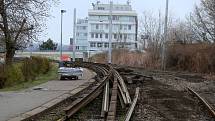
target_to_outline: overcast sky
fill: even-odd
[[[47,22],[47,28],[42,36],[40,41],[45,41],[49,38],[53,39],[56,42],[60,43],[60,10],[62,9],[66,10],[66,13],[64,13],[63,20],[63,44],[69,44],[69,40],[73,35],[73,9],[76,8],[77,10],[77,18],[83,18],[87,17],[88,12],[89,11],[87,10],[92,8],[91,3],[96,2],[96,0],[60,0],[60,2],[58,6],[52,7],[51,12],[51,16],[52,16]],[[171,15],[175,18],[180,18],[181,20],[185,19],[185,16],[189,14],[194,8],[194,4],[199,4],[200,0],[169,0],[169,8],[171,12]],[[167,0],[130,0],[131,2],[132,8],[137,11],[139,18],[143,12],[144,11],[150,11],[155,13],[159,11],[160,9],[164,14],[165,6],[165,1]],[[116,3],[125,3],[128,1],[126,0],[113,0],[115,4]],[[103,3],[109,3],[110,0],[100,0],[102,4]]]

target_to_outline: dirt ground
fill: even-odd
[[[142,69],[134,68],[126,69],[117,69],[126,81],[132,99],[133,99],[136,87],[140,87],[140,93],[138,101],[132,116],[131,121],[215,121],[208,113],[206,108],[198,101],[198,99],[189,92],[188,93],[187,87],[190,87],[197,92],[204,98],[215,108],[215,81],[213,76],[209,75],[197,74],[182,72],[171,72],[153,71],[149,71]],[[102,94],[92,102],[78,112],[72,117],[70,121],[102,121],[104,120],[100,117],[101,113],[102,99]],[[120,103],[117,103],[117,121],[123,121],[126,114],[126,112],[129,107],[126,108],[126,110],[121,108]]]
[[[201,94],[201,96],[208,100],[214,107],[215,101],[215,81],[206,79],[205,75],[197,74],[192,74],[176,72],[166,72],[152,71],[148,71],[141,69],[132,69],[135,71],[130,73],[132,75],[127,75],[127,77],[137,74],[144,76],[142,77],[140,76],[139,79],[134,79],[133,84],[129,84],[128,88],[129,87],[131,94],[134,94],[134,90],[137,86],[141,88],[140,92],[140,96],[131,121],[214,121],[210,115],[208,115],[207,110],[202,106],[198,100],[187,91],[188,86],[196,91]],[[144,78],[146,77],[152,77],[152,79]]]

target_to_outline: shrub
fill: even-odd
[[[23,63],[22,68],[22,72],[24,76],[25,81],[29,81],[35,79],[36,75],[37,75],[34,68],[36,68],[35,62],[34,64],[33,61],[30,59],[26,59]]]
[[[6,77],[6,79],[4,85],[5,86],[10,86],[14,84],[21,83],[24,81],[24,77],[22,73],[21,66],[23,65],[19,64],[12,64],[14,65],[7,66],[6,69],[5,73]]]
[[[24,74],[25,81],[29,81],[35,79],[35,77],[39,74],[46,74],[50,69],[50,63],[48,59],[40,57],[31,57],[30,59],[26,59],[23,63],[22,70],[23,76]]]
[[[50,63],[48,59],[47,58],[37,57],[31,57],[31,59],[33,66],[32,64],[32,69],[33,69],[35,73],[36,71],[36,74],[43,74],[47,73],[50,69]]]
[[[49,60],[45,58],[39,57],[34,57],[30,58],[27,58],[21,62],[12,64],[13,65],[7,66],[0,65],[0,88],[11,86],[16,84],[25,82],[30,81],[35,79],[37,75],[42,74],[43,74],[47,73],[50,69],[51,68]]]

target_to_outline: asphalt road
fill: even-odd
[[[56,80],[50,81],[48,82],[32,88],[21,91],[15,92],[0,92],[0,121],[5,121],[15,117],[26,112],[36,108],[52,100],[57,97],[70,91],[74,90],[95,76],[95,73],[89,70],[85,69],[84,70],[84,76],[78,80],[66,80],[62,81]],[[40,89],[41,87],[41,90],[34,90],[36,89]]]

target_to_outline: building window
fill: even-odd
[[[83,30],[86,30],[86,26],[83,26]]]
[[[127,34],[124,34],[124,40],[127,40]]]
[[[90,43],[90,47],[96,47],[96,43],[92,42]]]
[[[129,17],[129,22],[133,22],[135,20],[134,17]]]
[[[114,34],[114,39],[117,39],[117,34]]]
[[[97,47],[101,48],[102,47],[102,43],[97,43]]]
[[[99,30],[103,30],[103,25],[101,24],[99,28],[101,29]]]
[[[87,36],[89,34],[85,33],[84,32],[84,36]]]
[[[107,48],[109,47],[109,43],[105,43],[104,47]]]
[[[99,25],[97,23],[96,25],[96,29],[99,29]]]
[[[91,33],[91,38],[94,38],[94,33]]]
[[[127,25],[124,25],[124,30],[127,30]]]
[[[106,29],[108,29],[108,24],[105,25]]]
[[[120,30],[122,30],[122,25],[120,25]]]
[[[133,35],[129,34],[128,33],[127,37],[130,41],[131,40],[131,36]]]
[[[104,37],[102,36],[104,35],[100,34],[100,38]]]
[[[76,36],[79,36],[79,33],[76,33]]]
[[[108,34],[106,32],[105,37],[107,40],[108,38]]]
[[[96,33],[95,36],[95,38],[98,38],[98,33]]]
[[[131,30],[131,25],[128,25],[128,29]]]
[[[113,18],[111,19],[115,20],[119,20],[119,16],[113,16]]]
[[[104,10],[106,8],[102,7],[98,7],[98,10]]]
[[[120,40],[122,40],[122,34],[120,34]]]
[[[112,43],[112,48],[116,48],[116,44],[114,43]]]
[[[79,46],[76,46],[76,50],[79,50]]]

